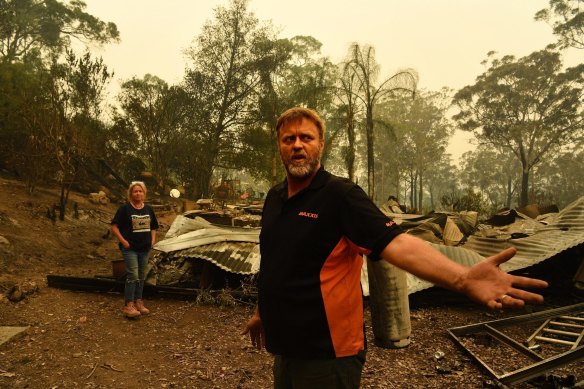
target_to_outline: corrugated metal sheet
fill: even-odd
[[[529,228],[523,229],[529,236],[513,239],[511,234],[503,229],[503,233],[493,238],[480,236],[476,234],[469,237],[465,245],[454,247],[432,244],[432,246],[440,251],[451,259],[466,266],[471,266],[484,258],[495,254],[511,246],[517,248],[517,254],[509,261],[501,265],[502,270],[509,271],[521,269],[534,265],[568,249],[584,243],[584,196],[554,215],[543,218],[550,224],[538,223],[526,216],[519,214],[519,217],[527,218],[525,223]],[[412,275],[408,274],[408,292],[413,293],[431,286],[431,284]]]
[[[464,247],[474,251],[484,256],[490,256],[509,246],[516,247],[518,252],[514,258],[504,265],[505,270],[516,270],[540,262],[574,246],[584,243],[584,197],[582,197],[559,212],[555,218],[547,225],[541,223],[532,228],[531,235],[515,239],[511,237],[497,238],[482,237],[475,235],[470,237]]]
[[[199,258],[207,260],[227,271],[239,274],[256,274],[259,270],[260,257],[259,248],[259,244],[244,242],[229,242],[207,244],[176,251],[170,254],[169,259],[188,258]]]
[[[167,260],[197,258],[208,260],[226,271],[239,274],[254,274],[258,272],[260,260],[259,245],[259,228],[249,228],[216,226],[201,218],[197,217],[193,219],[183,216],[178,216],[173,223],[167,234],[170,238],[160,241],[153,248],[169,255]]]
[[[221,242],[245,242],[259,244],[259,229],[249,229],[243,228],[239,231],[232,228],[229,230],[217,227],[212,228],[206,228],[190,232],[168,239],[163,240],[155,244],[154,249],[165,253]]]
[[[574,246],[584,243],[584,196],[563,209],[558,214],[546,215],[537,221],[519,213],[514,213],[510,216],[517,221],[495,233],[493,238],[477,234],[470,236],[464,245],[448,246],[440,244],[428,243],[451,259],[466,266],[471,266],[486,257],[493,255],[510,246],[517,247],[518,253],[514,258],[500,267],[507,271],[518,270],[540,262]],[[259,245],[259,228],[218,227],[203,220],[184,220],[179,216],[171,228],[173,237],[159,242],[155,245],[155,249],[166,253],[173,258],[199,258],[208,260],[227,271],[240,274],[255,274],[259,269],[260,260]],[[403,227],[418,230],[420,224],[426,223],[433,233],[438,224],[437,219],[424,220],[424,217],[401,214],[391,214],[397,219],[401,216],[408,220],[401,220]],[[430,287],[433,285],[408,273],[408,293],[413,293]],[[364,284],[364,290],[368,290],[367,277],[361,277]],[[512,238],[516,232],[521,232],[522,238]]]
[[[473,251],[460,246],[456,247],[431,243],[427,243],[452,260],[466,266],[471,266],[481,261],[484,257]],[[433,286],[433,284],[417,277],[407,272],[407,278],[408,294],[414,293],[428,288]]]

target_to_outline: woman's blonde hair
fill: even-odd
[[[135,186],[140,186],[142,189],[144,193],[144,200],[146,199],[147,189],[145,183],[140,181],[133,181],[129,186],[127,192],[127,199],[130,203],[131,201],[131,195],[132,191]]]

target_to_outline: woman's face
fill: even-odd
[[[143,202],[145,193],[144,192],[143,188],[139,185],[135,185],[131,190],[131,197],[132,201],[138,203]]]

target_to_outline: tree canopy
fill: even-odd
[[[500,59],[492,58],[490,68],[476,79],[475,84],[465,87],[456,93],[454,100],[461,110],[455,117],[462,129],[475,132],[478,139],[489,144],[498,149],[506,149],[513,153],[521,164],[521,186],[520,205],[525,206],[528,201],[529,172],[552,152],[581,138],[584,130],[582,99],[584,82],[584,64],[563,70],[560,53],[549,49],[544,49],[518,59],[513,56],[506,56]]]
[[[0,54],[4,61],[12,62],[16,60],[21,60],[28,56],[37,56],[48,51],[62,52],[70,43],[72,39],[101,44],[119,40],[119,33],[115,24],[110,22],[105,22],[85,12],[86,4],[79,0],[74,0],[67,3],[54,0],[0,0]]]
[[[274,125],[281,112],[295,105],[316,109],[327,123],[322,161],[328,170],[364,184],[373,200],[381,203],[389,193],[398,197],[420,212],[443,205],[448,207],[512,205],[520,191],[519,203],[556,200],[566,204],[581,192],[582,98],[583,64],[565,70],[559,49],[581,43],[581,14],[573,0],[551,0],[549,9],[537,17],[558,26],[556,34],[567,33],[571,38],[521,58],[489,56],[485,73],[455,95],[457,126],[474,133],[482,145],[464,157],[462,171],[455,167],[446,147],[453,132],[451,91],[417,91],[417,73],[410,68],[382,78],[373,46],[353,42],[344,61],[337,64],[321,52],[322,44],[316,37],[305,35],[285,37],[268,21],[260,21],[249,9],[247,0],[230,0],[219,6],[186,50],[185,78],[172,85],[154,74],[138,75],[120,81],[121,92],[107,101],[105,92],[114,74],[101,59],[83,51],[83,45],[71,45],[75,40],[95,46],[119,41],[118,28],[87,13],[85,3],[77,0],[0,0],[0,166],[26,181],[31,193],[40,182],[55,182],[62,186],[61,206],[65,205],[71,185],[86,185],[92,163],[101,158],[126,181],[142,178],[149,171],[155,179],[155,192],[166,193],[169,187],[182,187],[186,198],[212,197],[219,180],[251,176],[254,182],[245,184],[260,193],[286,176],[279,159]],[[561,183],[562,190],[552,190],[554,183]]]
[[[552,25],[553,33],[558,36],[558,43],[560,48],[573,47],[579,49],[584,49],[584,12],[583,5],[581,0],[549,0],[549,7],[536,12],[535,19],[545,21]]]

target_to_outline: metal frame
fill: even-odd
[[[546,372],[565,365],[574,362],[584,359],[584,344],[577,347],[549,358],[545,359],[530,349],[507,336],[500,331],[501,328],[552,318],[567,314],[571,314],[584,313],[584,303],[574,305],[503,319],[464,326],[451,328],[447,330],[457,343],[464,349],[491,374],[503,384],[508,385],[522,382],[537,377]],[[478,355],[465,347],[461,341],[460,337],[472,335],[479,333],[487,333],[497,340],[507,345],[536,362],[530,365],[502,375],[497,375],[494,370],[481,360]]]

